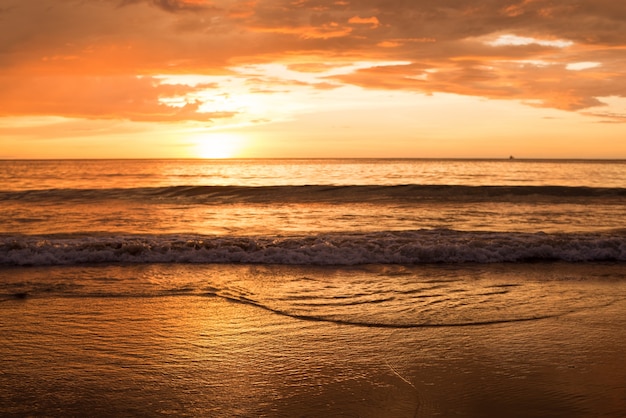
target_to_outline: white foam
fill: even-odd
[[[356,265],[360,264],[483,263],[540,261],[590,262],[595,261],[626,261],[626,235],[618,232],[607,234],[570,234],[467,232],[444,230],[417,230],[419,231],[383,232],[360,234],[326,234],[311,236],[270,237],[264,236],[241,237],[235,236],[163,235],[154,236],[146,235],[107,236],[43,237],[25,236],[0,238],[0,265],[66,265],[90,263],[246,263],[308,265]]]

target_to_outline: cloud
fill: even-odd
[[[494,46],[506,46],[513,45],[511,46],[530,45],[535,44],[543,46],[553,47],[560,48],[566,48],[573,45],[573,41],[559,40],[547,40],[537,39],[529,37],[522,37],[508,34],[499,36],[496,40],[488,42],[489,45]]]
[[[598,97],[614,95],[626,97],[626,85],[614,82],[613,78],[605,77],[606,72],[596,72],[588,70],[583,75],[576,71],[568,71],[564,64],[540,65],[531,65],[514,61],[501,61],[488,63],[484,61],[467,59],[447,63],[434,68],[429,68],[427,63],[393,66],[378,66],[358,70],[352,73],[330,77],[335,81],[357,85],[367,88],[405,90],[429,93],[443,92],[497,99],[511,99],[521,101],[531,105],[574,111],[604,104]]]
[[[0,116],[51,115],[75,118],[94,119],[122,119],[141,122],[152,121],[170,122],[191,120],[208,122],[215,118],[233,117],[233,112],[217,112],[207,113],[198,111],[203,102],[187,99],[190,94],[211,86],[201,85],[193,87],[183,85],[161,84],[159,80],[149,77],[119,76],[93,77],[75,77],[52,76],[27,78],[9,77],[0,77]],[[175,105],[167,103],[167,99],[178,99]]]
[[[368,25],[374,28],[379,27],[380,23],[377,17],[373,16],[371,17],[363,18],[359,16],[354,16],[348,20],[348,23],[360,25]]]
[[[597,62],[575,62],[566,65],[566,70],[579,71],[594,68],[599,67],[601,64]]]
[[[154,5],[168,12],[191,11],[196,11],[206,9],[212,7],[211,2],[204,0],[122,0],[121,4],[122,6],[130,4],[137,3],[144,1]]]
[[[318,88],[331,88],[340,83],[375,89],[405,90],[427,93],[444,92],[490,98],[520,100],[531,105],[575,111],[602,104],[601,97],[626,97],[626,3],[612,0],[578,0],[574,2],[555,2],[551,0],[414,0],[362,0],[357,2],[330,0],[104,0],[89,2],[74,0],[6,0],[0,15],[0,72],[22,90],[4,86],[0,96],[7,99],[9,88],[13,104],[0,106],[3,114],[14,112],[41,114],[55,112],[82,114],[89,118],[120,116],[139,119],[192,120],[208,116],[197,111],[194,102],[187,102],[187,107],[170,107],[159,99],[166,89],[149,78],[161,74],[238,74],[232,68],[256,64],[282,63],[298,71],[323,72],[337,63],[402,61],[408,64],[354,69],[351,73],[330,75]],[[91,99],[103,94],[102,83],[119,96],[104,95],[101,111]],[[68,89],[58,89],[52,84],[55,76]],[[33,92],[32,85],[40,86],[41,98]],[[277,80],[267,80],[268,92]]]

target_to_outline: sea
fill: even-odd
[[[397,417],[463,416],[490,417],[617,417],[626,415],[626,160],[304,159],[237,159],[225,160],[0,160],[0,416],[125,416],[292,417],[296,416]]]

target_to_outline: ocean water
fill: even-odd
[[[626,348],[626,161],[468,160],[124,160],[0,161],[0,401],[1,416],[160,416],[622,416],[626,411]]]

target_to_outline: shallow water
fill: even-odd
[[[626,368],[623,363],[626,330],[626,278],[620,265],[503,265],[387,267],[363,266],[356,268],[218,265],[82,266],[4,269],[3,299],[0,305],[2,344],[0,348],[0,411],[3,415],[126,416],[362,416],[366,417],[409,416],[617,416],[626,410]]]
[[[245,265],[221,264],[168,264],[10,268],[0,270],[4,277],[0,285],[0,301],[6,303],[23,297],[31,304],[43,304],[52,299],[135,299],[175,297],[198,297],[222,299],[229,302],[247,305],[279,315],[303,321],[315,321],[376,328],[405,328],[469,326],[550,318],[604,306],[626,298],[626,273],[621,264],[611,263],[578,264],[556,263],[525,264],[399,265],[363,265],[346,267],[332,266]]]

